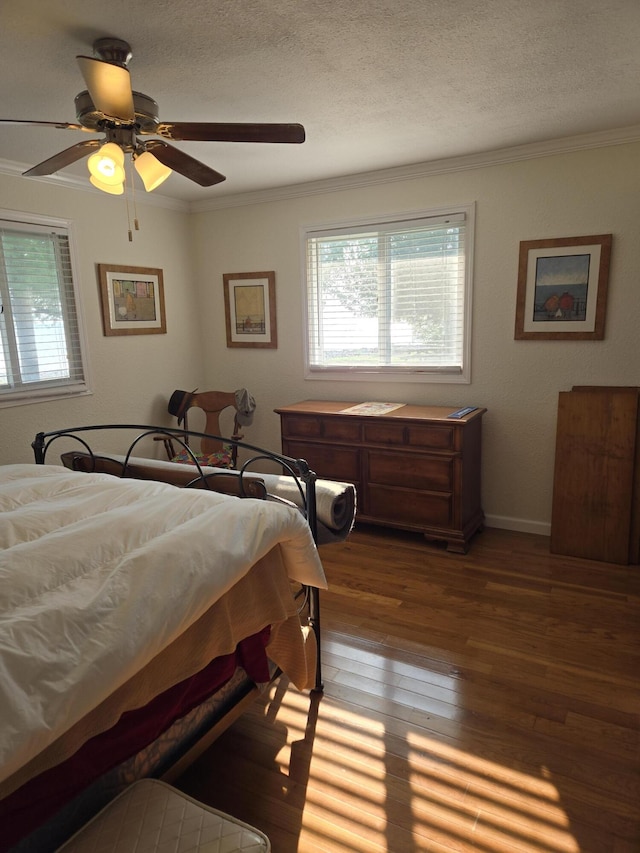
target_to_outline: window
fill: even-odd
[[[80,324],[73,278],[69,229],[65,224],[42,219],[30,223],[3,217],[7,212],[0,212],[0,404],[35,401],[60,395],[87,392],[82,350]]]
[[[307,322],[307,378],[356,379],[387,379],[395,376],[405,381],[469,382],[471,287],[471,261],[473,205],[454,210],[430,212],[322,228],[305,229],[303,236],[306,264]]]

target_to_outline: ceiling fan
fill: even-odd
[[[89,155],[90,180],[98,189],[120,195],[124,186],[124,155],[129,153],[147,191],[154,189],[174,171],[205,187],[225,181],[225,176],[170,144],[164,140],[282,143],[302,143],[305,139],[305,129],[299,124],[218,123],[202,122],[160,122],[158,115],[158,105],[151,97],[132,90],[127,66],[133,54],[127,42],[117,38],[109,37],[96,40],[93,45],[95,57],[76,56],[87,89],[75,97],[77,123],[0,119],[0,124],[32,125],[105,134],[104,138],[81,141],[23,172],[24,176],[40,176],[52,174]],[[160,139],[145,139],[153,135]]]

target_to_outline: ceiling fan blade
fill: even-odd
[[[91,98],[96,108],[107,117],[127,123],[133,122],[135,118],[133,95],[130,80],[130,74],[127,68],[99,59],[83,56],[77,56],[77,60]]]
[[[98,149],[102,144],[102,140],[86,140],[78,143],[62,151],[50,158],[40,163],[23,173],[24,176],[40,176],[52,174],[84,157],[92,151]]]
[[[302,143],[305,139],[305,131],[303,126],[299,124],[222,123],[161,122],[154,133],[168,139],[187,141],[257,142],[262,143]]]
[[[211,186],[226,180],[225,176],[219,173],[182,151],[159,140],[152,140],[146,144],[146,149],[162,163],[166,166],[202,186]]]
[[[94,133],[96,132],[79,124],[64,122],[39,121],[23,120],[0,119],[0,124],[4,124],[38,126],[50,127],[60,129],[66,129],[77,130]]]

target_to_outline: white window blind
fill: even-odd
[[[470,278],[468,213],[463,210],[433,216],[427,215],[313,230],[305,232],[307,308],[307,370],[318,379],[326,372],[333,378],[348,378],[349,374],[415,375],[425,379],[437,377],[442,381],[467,381],[469,343]]]
[[[66,227],[0,220],[0,385],[0,402],[81,392],[86,390],[79,321],[73,278],[69,235]]]

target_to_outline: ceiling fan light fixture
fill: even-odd
[[[132,89],[128,65],[131,58],[131,49],[128,43],[114,36],[95,40],[93,57],[80,55],[76,57],[86,88],[75,97],[77,123],[0,119],[0,124],[35,125],[104,134],[104,138],[80,141],[22,173],[30,178],[51,175],[87,156],[91,185],[104,192],[116,195],[125,194],[125,161],[129,154],[147,192],[153,191],[174,172],[203,187],[211,187],[224,181],[225,176],[166,141],[265,143],[301,143],[306,139],[303,125],[293,123],[161,122],[157,102],[148,96]],[[128,187],[135,210],[135,182],[130,179]],[[140,138],[148,135],[162,138],[144,142]]]
[[[122,182],[114,184],[108,184],[101,181],[91,175],[89,180],[92,185],[104,192],[116,195],[122,195],[124,192],[124,183]]]
[[[124,167],[124,151],[115,143],[109,142],[104,145],[96,152],[89,157],[87,165],[90,173],[92,177],[102,184],[115,185],[122,184],[125,178]]]
[[[172,174],[172,170],[163,164],[150,152],[144,151],[143,153],[134,156],[134,164],[135,168],[143,182],[146,191],[151,192],[161,184]]]

